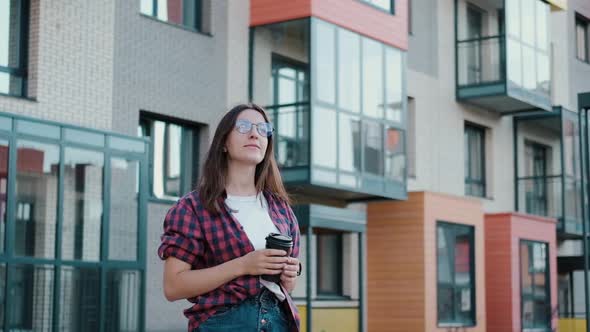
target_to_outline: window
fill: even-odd
[[[141,0],[140,7],[140,12],[146,15],[152,16],[158,19],[172,24],[184,26],[198,31],[202,30],[201,20],[202,10],[202,0]]]
[[[485,174],[485,128],[466,123],[464,135],[465,155],[465,189],[466,195],[481,197],[485,197],[486,193]]]
[[[151,168],[152,172],[152,195],[157,198],[172,199],[179,197],[190,191],[196,184],[198,176],[198,161],[199,151],[198,128],[162,119],[156,116],[151,117],[142,113],[139,128],[139,136],[152,138]]]
[[[103,329],[110,331],[143,331],[144,301],[139,295],[145,273],[145,261],[139,253],[145,251],[145,241],[141,240],[141,228],[146,226],[146,209],[147,177],[142,170],[147,170],[148,144],[143,139],[47,123],[0,113],[0,126],[11,141],[0,140],[0,166],[15,165],[14,169],[5,166],[0,182],[0,207],[6,218],[0,222],[0,238],[8,240],[0,245],[0,328],[22,331],[99,331],[102,315],[108,323]],[[138,277],[130,280],[121,278],[111,281],[110,276],[120,271],[133,271]],[[4,182],[12,184],[13,194],[7,196]],[[117,293],[109,291],[117,285]]]
[[[360,0],[377,8],[393,14],[395,13],[394,8],[394,0]]]
[[[548,246],[546,243],[520,240],[520,267],[521,289],[521,303],[522,325],[522,329],[549,329],[551,325],[550,277],[549,270],[549,259]]]
[[[527,181],[525,202],[526,206],[526,212],[532,214],[543,216],[547,216],[548,197],[547,180],[547,164],[548,148],[545,146],[534,142],[526,141],[525,144],[525,175],[529,180]]]
[[[275,128],[276,138],[276,151],[278,164],[282,167],[308,166],[309,128],[308,99],[308,73],[306,64],[278,55],[273,53],[272,60],[272,106],[267,107]]]
[[[577,14],[575,19],[576,25],[576,55],[578,59],[586,62],[590,62],[589,55],[590,57],[589,50],[589,44],[590,40],[589,35],[589,20]]]
[[[317,278],[317,291],[318,295],[335,296],[342,296],[343,294],[342,280],[343,272],[342,265],[343,267],[342,256],[343,252],[342,247],[343,238],[342,234],[336,233],[324,233],[320,234],[317,234],[317,269],[318,273]]]
[[[437,222],[437,303],[438,325],[449,324],[467,326],[475,326],[475,284],[474,255],[474,227],[443,222]]]
[[[28,4],[29,0],[12,0],[10,1],[0,1],[0,93],[17,96],[26,96],[27,76],[28,27],[29,21]]]
[[[472,4],[468,4],[467,9],[467,39],[472,40],[477,40],[473,45],[473,47],[468,48],[467,61],[467,84],[477,84],[481,83],[481,64],[482,60],[481,43],[479,40],[483,35],[483,20],[484,12],[480,9]]]

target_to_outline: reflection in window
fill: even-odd
[[[549,37],[549,4],[536,0],[506,0],[507,34],[507,47],[508,79],[517,86],[544,96],[548,96],[550,89]]]
[[[403,106],[403,70],[402,53],[396,49],[390,48],[386,48],[385,57],[386,55],[386,102],[385,115],[386,119],[399,123],[402,123]]]
[[[66,332],[87,331],[91,332],[99,330],[100,283],[99,280],[100,274],[98,269],[94,268],[80,268],[68,266],[63,266],[61,273],[61,280],[59,297],[60,305],[59,326],[58,330]]]
[[[383,73],[382,69],[383,63],[383,50],[382,45],[378,42],[364,37],[362,45],[363,49],[363,113],[368,116],[376,118],[383,118]]]
[[[470,226],[437,222],[437,303],[438,323],[451,323],[469,326],[475,324],[475,283],[473,279],[474,273],[474,228]]]
[[[551,323],[551,307],[549,295],[550,287],[550,277],[548,265],[548,245],[545,243],[521,240],[520,245],[520,267],[521,285],[522,307],[522,324],[523,328],[538,328],[540,329],[549,328]]]
[[[198,130],[194,127],[185,126],[176,123],[153,119],[142,115],[138,131],[139,135],[143,137],[148,137],[152,139],[152,161],[153,175],[152,186],[153,196],[160,198],[168,198],[172,199],[177,198],[192,190],[197,181],[198,157]]]
[[[336,144],[337,140],[336,131],[337,118],[334,110],[316,107],[313,112],[312,116],[313,116],[312,122],[314,137],[318,137],[319,139],[314,141],[312,148],[313,157],[313,161],[315,165],[333,168],[336,168],[336,156],[337,148]]]
[[[200,31],[201,29],[201,21],[202,9],[201,0],[141,0],[140,5],[140,12],[146,15],[152,16],[160,20],[174,24],[183,26]]]
[[[383,124],[372,122],[363,122],[364,148],[364,168],[365,172],[377,175],[382,176],[384,172],[384,155],[383,146],[384,136]]]
[[[11,304],[8,317],[7,326],[10,326],[12,331],[51,331],[53,318],[53,290],[54,282],[53,280],[54,270],[53,266],[41,265],[34,266],[30,265],[18,265],[10,267],[12,276],[9,287],[12,297]]]
[[[327,103],[334,104],[335,102],[335,86],[336,80],[335,69],[335,46],[336,30],[334,25],[328,24],[318,20],[315,31],[315,42],[314,46],[316,55],[315,63],[317,82],[317,97],[318,99]]]
[[[406,166],[406,155],[404,145],[404,139],[403,132],[394,128],[388,128],[386,132],[385,162],[385,174],[387,178],[403,183],[405,178]]]
[[[317,265],[318,269],[317,284],[318,290],[317,288],[318,295],[342,295],[342,280],[343,276],[342,261],[342,257],[343,253],[342,248],[342,234],[330,234],[324,233],[322,234],[317,234],[317,248],[318,258]]]
[[[139,165],[138,161],[115,158],[111,158],[111,185],[110,194],[111,200],[110,204],[109,247],[109,259],[114,260],[136,260],[138,252],[138,217],[137,219],[138,209],[136,175]]]
[[[107,291],[105,321],[105,331],[121,331],[132,332],[139,331],[140,296],[141,284],[141,274],[139,271],[127,270],[110,270],[107,274]]]
[[[100,257],[101,226],[103,210],[102,200],[103,196],[103,180],[104,162],[103,153],[72,148],[66,148],[64,166],[64,198],[62,234],[62,258],[68,259],[98,261]]]
[[[56,211],[57,207],[59,160],[59,147],[55,145],[44,144],[31,141],[18,140],[16,185],[17,219],[15,226],[15,254],[21,256],[31,256],[43,258],[53,258],[55,254],[55,237],[57,216]],[[22,219],[18,219],[20,213]]]
[[[339,155],[339,165],[341,170],[352,172],[361,172],[361,122],[358,116],[354,116],[341,113],[339,121],[339,134],[340,136],[338,141]]]
[[[360,36],[357,34],[344,29],[338,29],[339,42],[338,61],[339,77],[338,84],[339,102],[339,106],[343,109],[358,113],[360,112],[360,93],[361,89],[360,68],[361,63],[360,58]],[[392,74],[396,72],[390,70],[388,73]]]
[[[29,19],[28,6],[29,0],[5,0],[0,2],[0,93],[19,96],[24,96],[26,93],[25,89],[26,85],[26,78],[28,38],[27,32]]]

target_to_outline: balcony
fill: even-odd
[[[456,0],[455,12],[456,22],[456,96],[457,100],[503,114],[516,113],[535,109],[551,111],[550,43],[549,18],[550,5],[540,0],[490,0],[480,1]]]
[[[393,47],[316,18],[311,18],[254,27],[251,31],[251,71],[250,84],[251,100],[265,106],[275,126],[275,152],[286,185],[297,193],[349,201],[385,198],[404,199],[406,195],[405,110],[405,53]]]
[[[542,216],[552,217],[558,220],[557,230],[559,238],[575,238],[582,235],[582,223],[581,174],[579,166],[580,144],[578,114],[556,106],[552,112],[541,111],[515,117],[514,122],[514,128],[515,162],[517,171],[516,182],[516,207],[519,212]]]

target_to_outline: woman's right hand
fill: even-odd
[[[282,273],[283,268],[286,266],[288,258],[286,252],[282,250],[270,249],[262,249],[260,250],[253,251],[241,257],[240,259],[242,267],[242,271],[244,275],[276,275]]]

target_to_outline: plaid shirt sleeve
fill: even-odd
[[[287,213],[290,220],[290,233],[293,238],[293,249],[291,253],[292,258],[293,257],[298,258],[300,249],[300,232],[298,222],[296,217],[291,207],[287,204],[285,204]]]
[[[201,260],[204,246],[204,239],[201,230],[199,220],[188,198],[181,199],[170,208],[165,218],[163,226],[164,230],[158,252],[159,257],[164,260],[170,257],[174,257],[194,266]]]

